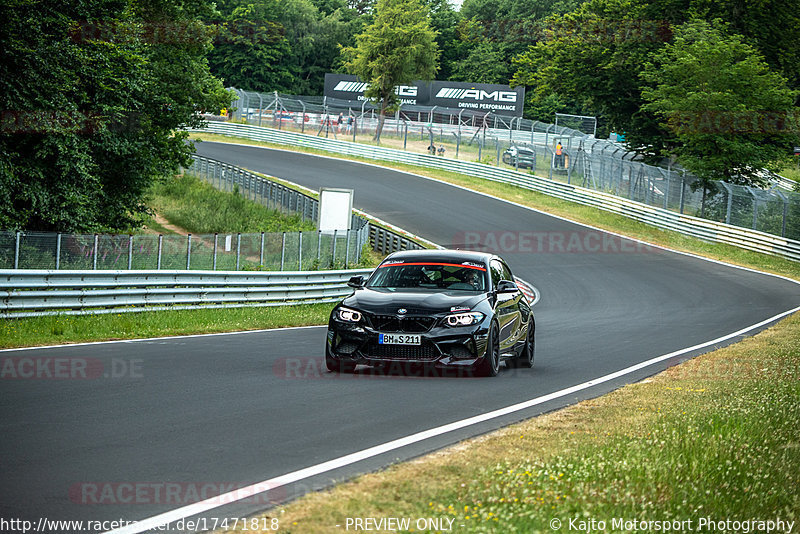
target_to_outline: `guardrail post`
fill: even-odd
[[[93,260],[93,270],[97,270],[97,258],[99,250],[99,238],[98,234],[94,234]]]
[[[789,203],[787,198],[783,194],[783,200],[783,211],[782,226],[781,237],[785,237],[786,233],[786,229]]]
[[[240,257],[241,233],[237,233],[236,254],[236,270],[238,271],[240,268]]]
[[[14,265],[14,269],[19,269],[19,256],[20,248],[21,232],[16,232],[15,243]]]
[[[213,253],[212,264],[212,270],[216,270],[217,262],[217,257],[218,239],[218,235],[216,232],[214,235]]]
[[[282,240],[281,253],[280,270],[282,271],[284,270],[285,250],[286,232],[282,232]]]
[[[350,249],[350,237],[351,235],[350,231],[346,231],[346,248],[345,257],[344,268],[346,269],[348,268],[348,264]]]
[[[298,270],[302,272],[302,252],[303,236],[303,232],[299,230],[298,235],[299,233],[298,244]]]
[[[163,235],[159,234],[158,240],[157,259],[157,270],[161,269],[162,256],[163,244]]]
[[[61,242],[62,235],[63,234],[59,233],[57,234],[56,249],[55,269],[59,271],[60,265]]]
[[[133,241],[134,237],[133,234],[129,234],[128,247],[128,256],[127,269],[130,270],[132,269],[132,261],[133,245]]]
[[[680,204],[679,213],[682,214],[684,213],[685,197],[685,171],[682,171],[681,179]]]
[[[335,268],[336,255],[337,241],[337,231],[335,228],[333,234],[332,250],[332,254],[331,267]]]
[[[186,270],[190,270],[191,250],[192,236],[190,232],[188,235],[187,233],[187,255],[186,266]]]
[[[264,265],[264,253],[265,237],[265,233],[261,231],[260,248],[260,259],[259,263],[260,265]]]

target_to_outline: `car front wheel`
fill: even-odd
[[[532,368],[534,363],[535,341],[535,326],[533,320],[531,320],[528,325],[527,333],[524,346],[520,356],[508,362],[512,366],[518,368]]]
[[[496,323],[492,321],[487,342],[487,346],[485,355],[477,370],[478,376],[492,377],[497,376],[499,369],[499,360],[500,356],[499,345],[499,329]]]

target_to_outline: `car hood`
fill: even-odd
[[[458,291],[442,292],[392,291],[384,289],[359,289],[352,295],[343,300],[342,305],[356,308],[362,311],[380,314],[397,314],[398,309],[404,308],[409,315],[440,313],[448,313],[452,311],[470,310],[486,299],[486,295],[482,293]]]

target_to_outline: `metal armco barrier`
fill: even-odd
[[[345,284],[352,276],[369,274],[373,269],[302,272],[134,271],[78,271],[22,270],[2,269],[0,273],[0,316],[7,318],[63,314],[72,315],[114,313],[171,309],[187,309],[274,306],[307,303],[334,302],[353,291]]]
[[[414,250],[423,248],[421,245],[410,239],[385,228],[370,224],[369,229],[369,239],[373,250],[386,254],[397,251],[404,250]]]
[[[439,169],[514,185],[573,202],[620,214],[656,227],[667,229],[709,241],[725,243],[749,250],[783,257],[800,262],[800,241],[783,238],[771,234],[681,214],[600,192],[543,178],[509,169],[387,148],[342,141],[243,124],[213,122],[201,131],[230,136],[234,136],[286,145],[307,147],[340,154]]]
[[[245,169],[203,156],[193,155],[194,162],[189,171],[204,179],[220,190],[232,191],[235,185],[250,198],[267,206],[300,214],[303,220],[307,218],[314,221],[318,220],[319,201],[315,198],[255,174]],[[369,225],[369,239],[372,249],[387,254],[399,250],[418,249],[423,247],[411,239],[393,231],[370,223],[363,217],[354,213],[352,217],[352,227],[360,231],[364,226]]]

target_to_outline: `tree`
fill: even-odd
[[[436,33],[436,43],[441,52],[439,69],[436,76],[442,80],[453,80],[453,71],[455,63],[463,57],[467,48],[467,43],[462,40],[459,28],[463,20],[462,14],[454,9],[452,4],[447,0],[422,0],[430,8],[430,21],[431,27]]]
[[[506,60],[507,55],[503,51],[502,44],[488,40],[482,40],[478,45],[471,49],[464,59],[455,61],[452,80],[476,83],[507,84],[511,76],[510,65]]]
[[[342,48],[346,69],[369,83],[364,95],[378,105],[380,109],[378,126],[375,138],[379,144],[386,112],[395,110],[398,102],[395,86],[409,84],[415,80],[432,80],[438,68],[439,51],[435,41],[436,33],[431,29],[427,12],[419,0],[377,0],[375,21],[356,37],[356,46]]]
[[[642,109],[641,80],[636,76],[650,53],[661,48],[671,36],[668,26],[663,21],[649,17],[646,4],[637,0],[589,0],[575,11],[545,20],[542,39],[514,60],[515,71],[511,84],[534,87],[532,100],[542,101],[554,93],[563,101],[571,101],[601,117],[609,129],[625,133],[630,146],[646,157],[660,159],[665,150],[664,132],[653,114]]]
[[[199,0],[134,2],[126,0],[95,2],[8,0],[0,8],[4,23],[0,29],[0,61],[4,74],[0,80],[0,109],[5,110],[0,131],[0,228],[70,232],[128,228],[138,224],[147,210],[145,197],[154,180],[171,175],[190,162],[192,147],[185,142],[188,134],[178,129],[202,124],[199,111],[217,111],[231,102],[218,80],[210,76],[204,56],[212,42],[199,18],[214,16],[209,4]]]
[[[640,75],[645,84],[642,94],[645,101],[644,109],[657,115],[675,140],[673,151],[681,164],[699,177],[705,192],[710,182],[718,180],[745,185],[764,185],[766,181],[761,169],[779,170],[787,161],[791,148],[799,138],[793,104],[796,92],[789,89],[785,78],[770,70],[763,57],[739,36],[726,34],[720,22],[715,26],[705,21],[691,21],[676,28],[674,40],[652,56]]]
[[[322,94],[325,73],[335,71],[340,63],[339,45],[348,46],[353,44],[355,35],[364,26],[355,10],[348,8],[345,0],[234,0],[223,2],[222,16],[224,21],[215,47],[209,55],[212,72],[225,80],[226,84],[249,90],[262,92],[277,91],[295,94]]]
[[[293,83],[294,78],[289,66],[290,46],[283,27],[278,21],[278,0],[263,0],[256,4],[245,4],[234,7],[231,13],[225,16],[224,21],[218,28],[215,47],[208,54],[209,65],[214,74],[224,79],[225,83],[232,86],[257,91],[267,91],[282,90]]]

